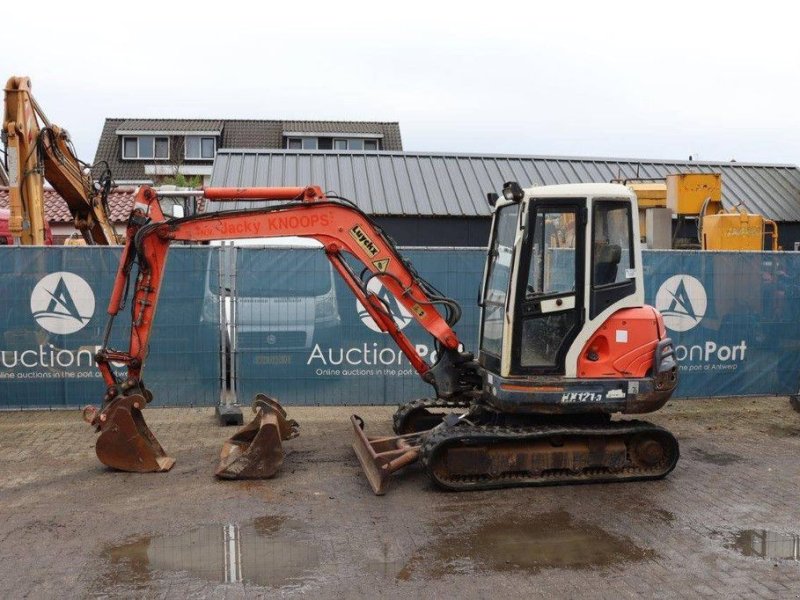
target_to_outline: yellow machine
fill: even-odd
[[[681,173],[669,175],[662,181],[628,183],[628,187],[636,194],[640,219],[640,233],[642,240],[653,233],[647,230],[650,220],[645,217],[649,209],[659,209],[677,217],[680,224],[688,217],[696,217],[698,221],[698,246],[704,250],[749,250],[760,251],[765,249],[778,250],[778,228],[775,222],[757,214],[750,214],[742,209],[726,212],[722,205],[722,176],[718,173]],[[667,217],[668,222],[671,228],[671,217]]]
[[[640,237],[643,241],[647,235],[646,226],[646,211],[650,208],[666,208],[666,184],[662,182],[634,182],[627,185],[636,194],[639,215]]]
[[[88,245],[110,245],[119,243],[108,215],[107,196],[111,186],[110,172],[105,174],[100,185],[95,185],[87,165],[77,158],[67,132],[50,123],[31,93],[31,83],[27,77],[13,77],[8,80],[5,90],[5,102],[2,135],[6,148],[6,159],[9,183],[10,232],[16,243],[27,245],[44,245],[46,238],[44,195],[44,180],[48,181],[65,201],[79,230]]]
[[[707,215],[702,218],[702,249],[707,250],[752,250],[759,251],[764,250],[765,246],[774,251],[778,251],[778,229],[776,223],[759,215],[749,214],[743,210]]]
[[[671,174],[666,177],[666,193],[667,205],[677,216],[696,216],[708,212],[715,212],[722,207],[721,200],[722,190],[721,173],[682,173],[680,174]]]

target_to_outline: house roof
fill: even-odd
[[[108,197],[110,214],[112,223],[122,223],[126,222],[130,214],[134,199],[135,187],[121,187],[112,190]],[[66,203],[56,191],[46,188],[44,193],[45,197],[45,217],[50,224],[65,223],[72,223],[73,220]],[[9,187],[0,187],[0,208],[7,209],[9,205]]]
[[[381,136],[383,149],[394,151],[403,150],[399,124],[395,122],[351,121],[248,120],[234,119],[142,119],[108,118],[105,122],[98,144],[94,162],[106,161],[111,169],[114,178],[119,181],[141,182],[149,180],[153,177],[145,174],[145,164],[151,164],[156,161],[121,161],[120,136],[129,133],[161,133],[166,135],[197,132],[220,133],[219,148],[268,148],[281,149],[284,133],[326,134],[367,134]],[[200,161],[190,161],[194,165],[211,163]],[[94,175],[99,175],[100,166]]]
[[[727,209],[741,204],[749,211],[777,221],[800,221],[800,170],[794,165],[721,162],[668,161],[610,158],[399,152],[358,152],[225,149],[217,153],[210,185],[224,187],[319,185],[326,190],[333,190],[357,203],[362,210],[372,215],[417,215],[485,217],[491,214],[485,193],[499,190],[504,182],[516,179],[522,186],[573,183],[607,182],[626,178],[658,179],[672,173],[701,172],[722,172],[723,204]],[[220,210],[219,203],[209,202],[207,210]],[[233,208],[240,203],[226,203],[224,209]]]
[[[119,134],[142,132],[192,132],[197,131],[221,133],[223,122],[222,120],[216,120],[186,119],[182,120],[168,119],[127,119],[120,122],[115,133]]]

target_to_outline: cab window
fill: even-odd
[[[566,293],[573,291],[575,287],[575,232],[576,216],[575,212],[555,211],[537,212],[534,228],[532,251],[525,294],[526,300],[537,296]]]
[[[627,281],[626,270],[634,267],[632,260],[630,226],[630,204],[610,202],[596,202],[594,212],[594,238],[593,265],[594,285],[600,286]]]
[[[591,318],[595,317],[609,306],[629,295],[635,293],[635,268],[633,250],[631,204],[626,202],[597,200],[594,204],[592,223],[592,267],[591,271],[592,297],[590,311]]]
[[[510,281],[514,244],[517,228],[517,223],[519,212],[519,206],[515,204],[500,208],[495,218],[495,230],[489,255],[486,287],[484,291],[483,308],[482,341],[481,350],[499,357],[502,349],[502,339],[506,300]]]

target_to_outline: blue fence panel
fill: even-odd
[[[388,335],[369,328],[370,319],[318,249],[239,248],[237,256],[239,400],[246,401],[259,391],[274,395],[287,404],[392,404],[431,394]],[[645,299],[660,310],[676,346],[681,372],[678,397],[729,396],[796,393],[800,383],[800,253],[644,252]],[[0,408],[73,407],[99,402],[105,389],[92,357],[102,340],[107,317],[105,311],[120,253],[120,248],[39,248],[9,247],[0,250]],[[175,247],[171,251],[145,370],[145,380],[155,395],[155,405],[213,405],[218,401],[220,388],[218,247]],[[477,350],[479,312],[477,301],[486,253],[480,249],[403,249],[403,254],[430,283],[461,304],[464,315],[455,328],[467,349]],[[370,285],[390,303],[405,334],[432,360],[431,338],[373,280]],[[118,316],[110,346],[126,349],[130,320],[128,309]]]
[[[237,252],[237,269],[239,282],[257,272],[260,285],[238,285],[237,316],[238,375],[240,400],[247,400],[259,392],[269,393],[285,404],[396,404],[411,398],[430,395],[432,389],[421,380],[389,335],[380,332],[327,260],[321,250],[308,249],[242,248]],[[455,329],[467,348],[476,348],[478,319],[477,299],[486,251],[469,249],[403,249],[402,255],[414,264],[418,271],[445,294],[457,300],[465,310]],[[374,278],[369,286],[389,303],[401,329],[430,361],[434,351],[431,338]],[[356,272],[363,268],[353,263]]]
[[[161,405],[176,405],[180,406],[213,405],[219,401],[220,379],[220,345],[218,297],[206,295],[207,281],[218,282],[218,248],[176,246],[170,250],[151,340],[144,377],[147,387],[153,391],[154,401]]]
[[[648,251],[643,254],[646,301],[661,311],[671,336],[676,343],[680,369],[680,381],[676,397],[764,395],[783,395],[797,393],[800,382],[800,253]]]
[[[107,319],[106,309],[121,252],[120,248],[86,247],[8,247],[0,249],[0,296],[3,308],[0,318],[0,408],[75,407],[101,402],[105,387],[92,357],[101,344]],[[202,285],[208,269],[210,248],[175,248],[170,252],[162,296],[156,317],[151,344],[153,351],[146,362],[145,380],[159,404],[213,404],[219,397],[218,321],[216,308],[204,312]],[[117,317],[110,347],[127,349],[131,317],[126,309]]]

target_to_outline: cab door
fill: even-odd
[[[512,374],[560,375],[565,373],[564,362],[567,351],[581,329],[584,319],[584,234],[586,218],[585,200],[549,200],[545,203],[532,200],[521,253],[515,303],[512,352]]]

